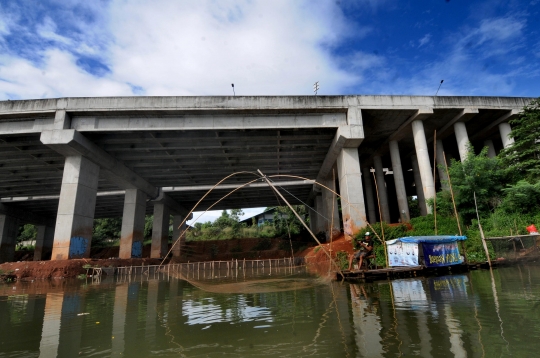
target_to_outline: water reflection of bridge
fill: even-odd
[[[263,354],[272,342],[281,342],[281,349],[287,349],[289,354],[303,355],[316,354],[330,356],[393,356],[398,355],[445,356],[451,353],[457,356],[487,356],[500,355],[502,351],[516,354],[520,344],[512,321],[516,319],[516,304],[528,298],[535,297],[532,288],[540,282],[540,274],[533,269],[522,273],[519,267],[496,271],[493,283],[499,291],[511,296],[513,307],[504,304],[504,297],[500,297],[500,313],[491,292],[491,280],[480,272],[452,276],[386,281],[373,284],[343,285],[335,282],[294,291],[294,300],[285,292],[253,294],[220,295],[200,290],[162,270],[105,278],[100,282],[51,282],[48,289],[44,283],[16,283],[0,287],[0,356],[67,357],[93,355],[137,357],[160,353],[164,355],[204,355],[221,351],[231,353],[231,344],[245,354]],[[208,276],[202,281],[244,281],[243,275],[224,276],[227,270],[221,270],[222,279]],[[533,317],[523,317],[519,321],[526,326],[534,328]],[[238,339],[246,338],[246,347],[238,348]],[[265,271],[261,270],[257,278],[270,275],[268,266]],[[252,334],[262,329],[267,330],[266,334]],[[269,355],[278,355],[277,351],[270,351]]]

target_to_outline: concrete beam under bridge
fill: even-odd
[[[186,215],[188,210],[166,195],[158,188],[150,184],[102,149],[74,129],[45,131],[41,135],[41,142],[66,157],[58,210],[52,259],[64,259],[89,256],[91,243],[99,172],[113,183],[127,190],[138,190],[143,195],[159,200],[159,206],[165,205],[167,209],[180,214]],[[122,233],[124,239],[122,254],[127,257],[126,252],[132,253],[132,243],[125,240],[129,237],[137,236],[137,228],[132,225],[130,234],[126,224]],[[67,121],[65,113],[63,113],[62,120]],[[139,214],[145,210],[134,210]],[[143,205],[137,203],[136,207]]]
[[[118,186],[125,189],[140,189],[147,195],[152,198],[157,197],[159,193],[158,189],[136,174],[109,154],[89,140],[76,130],[71,129],[65,130],[43,131],[40,139],[42,143],[66,157],[73,156],[84,156],[99,166],[102,175],[107,179]]]

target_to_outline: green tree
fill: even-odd
[[[276,211],[274,213],[273,224],[277,235],[281,236],[290,235],[297,235],[304,229],[303,225],[293,212],[288,206],[279,206],[281,207],[276,207]],[[307,215],[305,205],[294,205],[293,209],[303,218],[304,222]]]
[[[500,207],[500,209],[507,213],[532,214],[540,212],[540,180],[536,184],[532,184],[525,180],[521,180],[517,183],[504,189],[505,196]]]
[[[104,218],[100,219],[94,219],[94,227],[92,237],[92,246],[107,246],[111,243],[110,240],[116,241],[120,238],[121,232],[122,218]]]
[[[36,239],[37,233],[37,229],[34,225],[30,224],[26,224],[19,227],[19,233],[17,238],[17,242],[20,246],[24,241],[33,241]]]
[[[517,180],[527,178],[536,181],[540,178],[540,98],[532,101],[529,105],[525,106],[517,118],[509,121],[512,126],[512,130],[509,136],[515,140],[513,145],[503,150],[500,155],[505,165],[509,171]]]
[[[466,160],[462,162],[452,159],[449,171],[455,195],[456,205],[460,214],[468,224],[476,215],[474,200],[474,192],[476,195],[479,212],[484,215],[494,211],[500,202],[502,196],[502,190],[505,186],[506,178],[500,158],[489,158],[487,155],[487,147],[484,147],[480,154],[475,155],[473,150],[469,150]],[[443,203],[442,197],[440,203],[438,195],[438,205]]]
[[[148,215],[146,216],[145,217],[144,238],[146,240],[151,239],[152,235],[153,219],[153,215]]]
[[[232,226],[234,219],[229,214],[227,210],[223,210],[220,217],[214,221],[213,226],[222,229]]]

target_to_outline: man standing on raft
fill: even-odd
[[[353,259],[359,262],[358,268],[361,269],[363,261],[367,256],[371,255],[373,248],[373,244],[372,244],[370,232],[369,231],[365,233],[365,239],[361,241],[358,239],[357,243],[360,247],[360,249],[350,256],[349,261],[349,265],[348,270],[350,271],[352,269],[352,265]]]

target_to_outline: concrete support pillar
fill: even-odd
[[[13,261],[15,254],[15,248],[17,236],[18,232],[19,220],[10,216],[4,214],[0,214],[0,263],[9,262]]]
[[[509,123],[500,123],[499,125],[499,129],[504,148],[508,148],[510,146],[514,143],[514,138],[510,138],[509,135],[511,131],[511,127]]]
[[[66,156],[56,223],[52,256],[51,260],[59,260],[71,258],[82,258],[89,257],[91,244],[94,216],[99,173],[99,166],[82,156]]]
[[[456,122],[454,125],[454,130],[458,146],[461,162],[465,161],[467,158],[469,147],[468,149],[469,141],[465,123],[461,122]]]
[[[381,221],[388,223],[391,221],[389,208],[387,190],[384,175],[383,169],[382,160],[380,156],[374,156],[373,158],[375,170],[375,174],[377,187],[381,209],[382,216]]]
[[[315,198],[315,208],[317,212],[317,218],[316,222],[315,231],[314,233],[316,234],[325,230],[327,220],[328,216],[326,212],[325,211],[325,207],[323,204],[323,200],[322,195],[317,195]]]
[[[488,147],[488,151],[487,154],[489,158],[493,158],[496,157],[496,151],[492,140],[485,140],[484,143],[484,147]]]
[[[428,212],[427,211],[427,206],[425,200],[424,192],[422,188],[422,182],[419,169],[418,161],[416,156],[412,156],[411,159],[412,164],[416,190],[417,194],[417,198],[419,205],[420,213],[422,216],[426,216]]]
[[[154,215],[152,233],[151,254],[151,258],[160,258],[164,257],[167,253],[168,249],[168,244],[169,224],[170,212],[168,208],[162,203],[156,203],[154,206]]]
[[[402,166],[400,157],[398,141],[393,140],[389,142],[391,159],[397,198],[400,215],[401,222],[410,222],[410,217],[408,203],[405,184]]]
[[[334,237],[340,233],[340,227],[337,197],[335,194],[324,188],[322,188],[322,199],[324,207],[325,216],[329,219],[325,221],[324,230],[327,234],[327,238]],[[324,185],[333,190],[336,191],[334,180],[330,179],[323,183]]]
[[[180,215],[173,215],[173,235],[172,239],[173,245],[172,253],[174,257],[179,257],[181,254],[181,250],[185,243],[185,236],[186,236],[184,232],[187,227],[187,224],[182,224],[184,217]],[[175,242],[179,239],[180,238],[179,242]]]
[[[414,138],[417,160],[422,186],[420,187],[423,191],[425,200],[432,199],[435,195],[435,190],[433,177],[425,134],[422,120],[414,120],[412,123],[412,129]],[[432,213],[432,208],[427,206],[427,213]]]
[[[364,181],[366,196],[366,201],[368,214],[368,218],[370,223],[375,223],[377,220],[377,207],[374,198],[374,191],[372,179],[372,174],[369,168],[364,168],[362,171]]]
[[[437,140],[436,145],[436,156],[437,168],[439,175],[439,179],[440,179],[443,190],[449,190],[448,177],[446,172],[445,161],[444,148],[442,140]]]
[[[121,234],[119,256],[121,259],[138,258],[142,257],[142,251],[144,236],[145,217],[146,207],[146,194],[140,190],[136,189],[127,189],[125,192],[124,209],[123,214]]]
[[[54,240],[54,228],[43,225],[39,225],[37,228],[36,244],[34,252],[34,261],[38,261],[46,259],[52,251],[53,244]]]
[[[342,216],[344,233],[348,235],[353,236],[362,228],[366,226],[366,215],[365,211],[359,160],[357,148],[342,148],[337,158],[338,177],[340,189],[340,194],[342,198]]]

